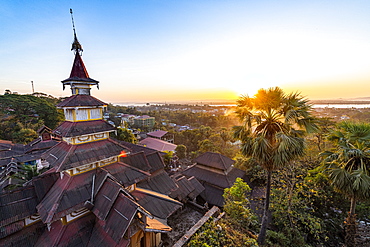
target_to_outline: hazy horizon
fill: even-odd
[[[207,0],[171,1],[167,0],[121,1],[77,1],[47,2],[36,0],[31,2],[4,0],[0,6],[0,45],[0,92],[10,89],[21,94],[32,93],[31,80],[36,92],[44,92],[58,97],[71,96],[69,88],[63,91],[61,81],[69,77],[74,55],[70,50],[73,37],[69,8],[73,9],[77,36],[84,49],[82,57],[91,78],[100,81],[100,90],[92,88],[92,95],[106,102],[206,102],[235,100],[241,95],[253,96],[258,89],[279,86],[286,92],[299,92],[310,100],[368,97],[370,90],[370,25],[370,2],[345,0],[341,1],[275,1]]]

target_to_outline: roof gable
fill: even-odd
[[[194,162],[198,163],[198,164],[226,171],[233,165],[235,161],[221,154],[217,153],[209,152],[207,152],[203,154],[194,159]]]

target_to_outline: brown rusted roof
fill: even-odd
[[[94,205],[92,212],[101,220],[105,220],[110,210],[120,191],[121,187],[121,186],[110,179],[106,179],[102,186],[96,195],[94,202],[93,201]]]
[[[52,167],[57,167],[57,172],[65,170],[79,166],[91,163],[120,154],[122,150],[126,150],[126,148],[111,139],[107,139],[103,140],[75,145],[69,144],[65,142],[61,142],[52,148],[45,152],[42,156]]]
[[[178,185],[178,189],[172,193],[171,194],[170,196],[174,198],[176,198],[181,201],[184,201],[192,191],[196,190],[195,189],[185,176],[182,176],[176,179],[176,184]]]
[[[115,130],[115,128],[104,120],[92,120],[94,121],[72,122],[66,121],[64,122],[56,128],[53,132],[54,133],[63,137],[70,137],[83,135],[102,132]]]
[[[142,206],[153,215],[159,218],[164,219],[168,218],[172,214],[177,210],[182,207],[182,203],[169,197],[159,193],[152,191],[140,188],[136,188],[136,189],[130,193],[137,199],[138,203]]]
[[[91,171],[76,175],[71,177],[67,174],[63,176],[63,180],[59,178],[45,196],[41,202],[37,205],[37,209],[44,223],[49,223],[59,219],[64,216],[78,209],[82,208],[86,201],[91,199],[92,183],[92,178],[96,171]]]
[[[13,222],[20,220],[24,218],[32,215],[36,213],[36,206],[38,203],[38,199],[35,191],[34,186],[21,187],[22,188],[5,193],[0,193],[0,225],[1,227]]]
[[[36,243],[41,234],[46,230],[46,226],[40,221],[29,226],[22,229],[22,230],[6,236],[7,237],[0,237],[0,246],[5,247],[13,247],[17,246],[28,247],[32,247],[37,246]],[[7,232],[8,231],[10,226],[9,225],[4,227],[1,227],[1,232],[3,231]]]
[[[194,198],[198,196],[199,194],[205,190],[205,189],[199,181],[193,176],[188,179],[189,181],[193,186],[195,188],[194,191],[192,191],[189,195],[190,198]]]
[[[126,237],[121,238],[119,242],[118,243],[114,241],[110,235],[103,229],[103,227],[105,223],[104,221],[98,221],[95,225],[91,235],[91,237],[87,247],[105,247],[114,246],[125,247],[129,246],[130,242],[130,240],[125,238]]]
[[[185,176],[190,177],[194,176],[196,178],[203,184],[202,182],[204,181],[224,189],[224,188],[231,187],[235,181],[236,177],[244,177],[245,173],[245,172],[236,168],[232,168],[228,174],[214,172],[210,170],[206,169],[204,169],[196,165],[193,165],[188,168],[181,173],[185,175]]]
[[[85,107],[94,106],[106,106],[107,104],[96,98],[90,95],[86,95],[78,94],[77,95],[73,95],[67,98],[63,101],[57,104],[57,107],[61,107],[59,108],[66,107],[70,107],[87,106]]]
[[[99,82],[95,80],[90,78],[87,71],[83,61],[81,57],[78,52],[76,52],[74,61],[70,75],[70,77],[69,78],[62,81],[63,82],[74,81],[78,81],[94,83],[99,83]]]
[[[144,152],[140,152],[124,157],[120,157],[120,161],[126,164],[130,165],[139,169],[143,171],[149,171],[151,168],[150,164],[149,164]]]
[[[25,153],[25,145],[19,144],[2,144],[2,149],[0,152],[0,159],[2,159],[10,157],[14,157],[19,156]]]
[[[42,141],[40,140],[41,138],[36,139],[41,141],[35,141],[25,146],[25,153],[33,153],[39,151],[45,151],[48,149],[49,149],[59,143],[60,142],[56,140],[52,140]]]
[[[59,178],[59,174],[55,173],[45,173],[32,179],[32,184],[34,185],[35,191],[36,194],[39,201],[41,201],[54,184],[58,179]]]
[[[87,214],[65,225],[64,226],[60,220],[53,222],[50,226],[50,230],[45,230],[38,240],[35,246],[56,246],[60,247],[75,246],[87,246],[95,220],[94,214]]]
[[[232,166],[235,161],[221,154],[217,153],[209,152],[207,152],[203,154],[194,159],[194,163],[195,162],[202,165],[215,168],[226,171],[227,170]]]
[[[125,187],[127,187],[138,182],[143,180],[149,177],[151,175],[150,174],[139,169],[126,164],[121,162],[111,164],[100,169],[108,171],[113,177],[115,177],[117,181]]]
[[[113,206],[109,213],[105,222],[104,229],[111,237],[115,242],[119,242],[124,235],[130,224],[136,214],[138,209],[138,205],[125,196],[121,193],[120,193],[113,205]]]
[[[123,141],[117,140],[113,138],[111,138],[118,142],[132,150],[132,153],[135,153],[144,152],[146,155],[151,154],[155,152],[158,152],[157,150],[150,148],[135,144]],[[160,154],[161,155],[166,154],[163,152],[159,152]]]
[[[205,189],[201,194],[201,195],[209,204],[214,205],[221,207],[223,207],[224,203],[223,195],[224,191],[224,190],[217,187],[211,185],[207,183],[205,183],[203,184]]]
[[[142,188],[158,192],[167,195],[171,194],[170,193],[178,188],[174,181],[172,180],[164,170],[161,171],[156,173],[152,175],[146,180],[140,181],[137,185]]]
[[[159,152],[156,151],[156,152],[149,154],[146,155],[146,157],[151,167],[150,172],[152,173],[158,170],[163,169],[165,168],[164,162]]]

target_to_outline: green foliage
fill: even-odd
[[[181,145],[177,145],[176,150],[175,148],[176,154],[177,155],[179,159],[183,159],[186,158],[187,154],[187,149],[185,145],[179,144]]]
[[[251,247],[258,247],[257,242],[252,234],[248,230],[236,227],[232,224],[231,224],[226,220],[222,219],[216,223],[210,220],[203,225],[192,237],[186,246],[189,247]]]
[[[309,163],[304,160],[280,170],[277,172],[276,177],[281,179],[275,179],[271,205],[273,221],[271,228],[272,230],[268,232],[266,242],[267,246],[340,246],[343,241],[343,230],[342,226],[346,203],[343,203],[341,196],[333,191],[326,176],[317,167],[317,162],[313,163]],[[309,170],[311,168],[315,169]]]
[[[125,141],[127,142],[136,144],[138,142],[135,136],[132,132],[131,130],[124,128],[117,128],[117,134],[113,133],[112,136],[113,137],[119,139],[117,140]]]
[[[16,143],[19,143],[26,144],[30,142],[36,138],[38,137],[38,135],[36,131],[32,129],[22,129],[19,131],[15,132],[14,131],[12,136],[13,136],[12,140]]]
[[[345,240],[346,246],[356,246],[356,219],[355,210],[357,202],[361,200],[364,201],[370,199],[370,124],[368,123],[340,122],[342,123],[337,124],[337,130],[333,131],[329,136],[335,147],[333,150],[326,151],[322,153],[323,161],[323,171],[328,177],[334,188],[345,196],[350,199],[351,203],[346,222],[346,235]]]
[[[172,151],[164,151],[165,153],[162,157],[164,162],[167,169],[170,167],[171,159],[173,158],[174,152]]]
[[[278,87],[266,89],[260,89],[256,95],[252,98],[244,96],[237,101],[238,105],[236,111],[237,115],[241,121],[243,125],[234,127],[234,137],[241,141],[241,151],[247,158],[251,158],[254,162],[262,167],[267,171],[266,196],[264,211],[262,219],[261,228],[258,240],[260,244],[264,244],[268,221],[268,214],[270,199],[271,177],[273,171],[283,168],[290,162],[304,155],[305,147],[305,134],[317,130],[314,119],[311,115],[311,107],[307,99],[305,99],[297,93],[286,94]]]
[[[186,146],[188,153],[194,152],[198,154],[199,153],[203,153],[208,151],[220,153],[228,157],[234,157],[238,151],[238,147],[231,144],[232,138],[229,132],[224,128],[217,128],[213,129],[207,126],[201,126],[197,129],[187,130],[180,132],[175,132],[175,140],[176,144],[181,144]]]
[[[0,128],[1,126],[0,138],[16,142],[17,140],[26,141],[19,137],[19,133],[22,129],[27,129],[26,130],[21,131],[29,135],[32,134],[28,129],[31,129],[35,131],[43,125],[45,125],[52,129],[56,127],[64,118],[63,112],[57,110],[54,104],[57,100],[55,98],[45,97],[37,97],[30,95],[4,94],[6,95],[0,95],[0,116],[2,119]]]
[[[251,190],[247,183],[246,183],[240,178],[236,178],[236,179],[232,187],[225,189],[223,196],[225,201],[224,210],[231,223],[238,225],[240,227],[248,228],[252,227],[255,228],[257,224],[257,219],[255,215],[251,211],[249,205],[249,201],[247,198],[248,194]]]
[[[22,165],[19,170],[19,171],[12,175],[10,176],[13,178],[17,180],[19,182],[8,189],[13,189],[16,187],[24,186],[23,185],[23,184],[29,181],[34,177],[38,176],[40,174],[38,170],[36,165],[28,165],[22,164]]]
[[[130,107],[122,106],[118,105],[108,104],[107,109],[108,111],[113,113],[115,114],[119,113],[135,115],[141,115],[143,114],[139,111],[138,111],[136,107]]]

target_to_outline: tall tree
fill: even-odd
[[[321,154],[324,158],[323,163],[324,170],[335,189],[350,199],[351,203],[350,208],[346,221],[346,233],[345,242],[347,247],[356,246],[356,218],[355,211],[357,200],[363,200],[370,199],[370,123],[364,123],[342,122],[337,125],[337,130],[332,132],[329,136],[329,140],[331,140],[335,146],[334,151],[326,151]]]
[[[273,171],[290,164],[288,163],[300,156],[304,155],[305,144],[304,135],[308,132],[317,130],[314,119],[311,115],[311,106],[306,99],[298,93],[285,94],[279,87],[265,89],[260,89],[254,97],[242,96],[237,102],[236,113],[243,125],[234,127],[234,136],[241,141],[241,151],[247,157],[251,158],[267,171],[266,196],[260,231],[258,238],[258,244],[263,245],[265,241],[268,222],[272,173]]]

